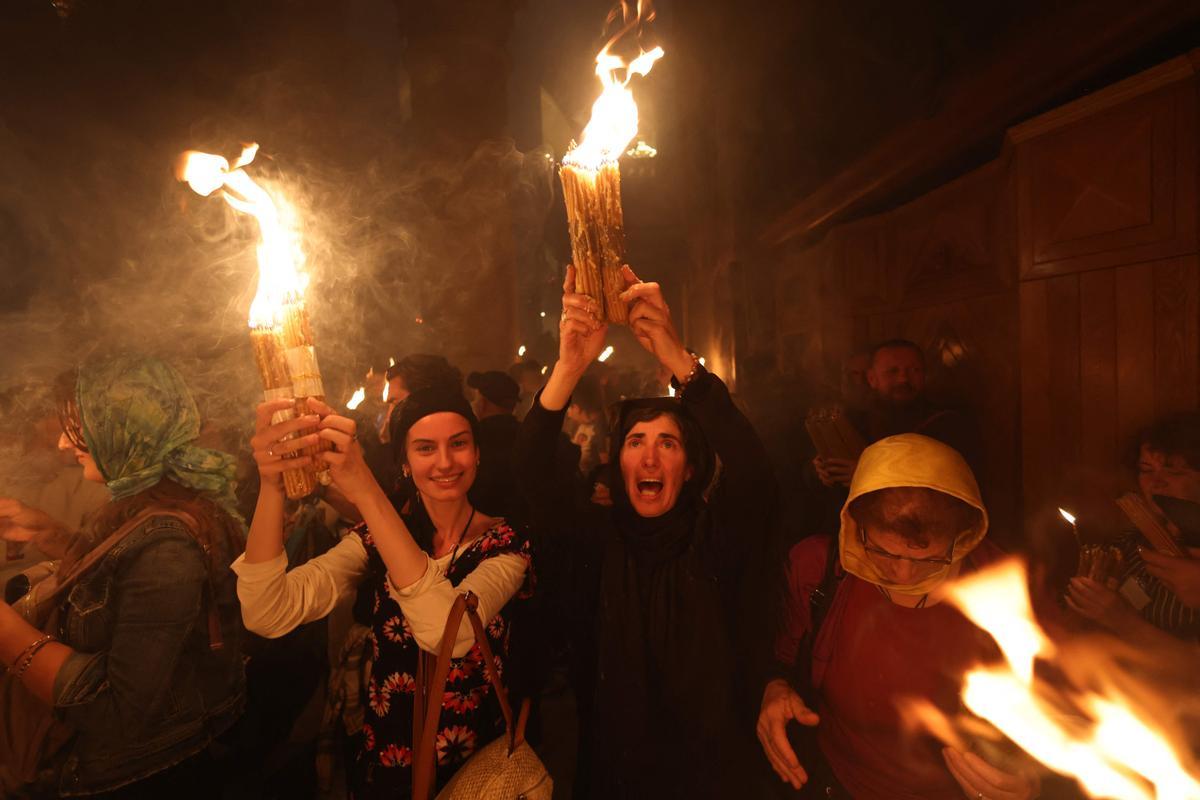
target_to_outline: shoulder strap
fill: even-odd
[[[810,632],[811,639],[814,643],[831,606],[832,600],[840,582],[845,573],[840,568],[838,538],[835,534],[830,541],[826,551],[826,563],[821,581],[813,590],[810,595]]]
[[[105,556],[111,549],[128,535],[151,518],[157,516],[169,516],[174,517],[193,527],[197,524],[194,518],[182,511],[158,509],[146,509],[127,521],[115,531],[99,543],[73,566],[67,574],[59,576],[53,593],[45,599],[56,601]]]
[[[413,800],[427,800],[432,794],[435,781],[435,743],[440,716],[441,704],[457,634],[464,613],[468,616],[483,656],[485,673],[490,680],[504,716],[510,755],[524,739],[524,728],[528,713],[528,700],[523,703],[519,720],[515,726],[506,690],[495,668],[495,659],[478,612],[478,598],[473,592],[467,591],[457,597],[450,610],[436,662],[430,671],[428,658],[422,658],[418,671],[414,719]]]

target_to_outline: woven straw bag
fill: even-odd
[[[484,657],[485,669],[498,699],[506,724],[506,734],[482,748],[463,765],[437,795],[435,800],[551,800],[553,782],[545,767],[523,736],[531,703],[527,698],[522,704],[518,719],[514,720],[507,693],[494,667],[495,659],[477,611],[478,599],[471,591],[458,596],[451,609],[436,662],[431,655],[423,653],[418,667],[416,701],[414,709],[414,739],[413,800],[430,800],[435,780],[436,736],[445,686],[456,636],[463,614],[467,614]]]

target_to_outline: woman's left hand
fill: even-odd
[[[1116,591],[1116,579],[1110,579],[1108,586],[1086,577],[1074,577],[1069,581],[1066,598],[1067,605],[1082,616],[1111,629],[1117,629],[1128,616],[1132,609]]]
[[[328,464],[336,489],[356,506],[372,494],[381,489],[365,461],[361,447],[357,441],[357,423],[352,419],[336,414],[330,406],[310,398],[309,405],[322,417],[318,426],[318,436],[331,444],[333,449],[320,452],[320,458]]]
[[[621,271],[626,287],[620,296],[621,300],[629,304],[629,326],[641,345],[654,356],[682,382],[689,374],[693,366],[692,357],[682,344],[673,322],[670,310],[663,297],[660,285],[656,282],[642,282],[627,264]]]
[[[965,753],[948,747],[943,749],[943,756],[948,769],[970,800],[1029,800],[1038,796],[1040,792],[1040,781],[1034,776],[1007,773],[991,765],[973,753]]]

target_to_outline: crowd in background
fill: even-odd
[[[993,644],[943,600],[945,586],[1004,557],[989,535],[988,488],[977,480],[982,443],[970,410],[941,405],[928,395],[924,351],[912,341],[889,339],[843,362],[838,406],[866,447],[852,458],[824,453],[806,437],[764,440],[726,385],[683,346],[659,287],[626,273],[631,330],[658,364],[652,373],[619,372],[597,360],[608,332],[593,301],[565,283],[558,359],[546,367],[533,360],[466,375],[438,354],[414,354],[366,369],[366,400],[351,412],[315,403],[313,415],[285,420],[289,399],[260,404],[252,438],[204,428],[184,380],[164,362],[129,355],[72,370],[54,387],[21,386],[0,398],[3,454],[17,476],[1,491],[0,658],[4,666],[0,796],[410,797],[422,750],[414,722],[436,716],[430,780],[441,786],[506,728],[483,654],[494,664],[516,706],[531,708],[521,733],[543,756],[561,792],[577,797],[690,797],[1031,798],[1042,789],[1039,775],[944,745],[907,725],[894,699],[913,693],[953,712],[964,670],[996,656]],[[1168,636],[1194,647],[1200,633],[1200,413],[1160,419],[1132,442],[1129,484],[1179,548],[1171,555],[1133,526],[1111,532],[1114,566],[1107,574],[1041,575],[1039,593],[1067,627],[1104,630],[1152,648]],[[332,483],[301,501],[285,497],[281,474],[308,463],[330,472]],[[442,629],[460,594],[470,590],[486,632]],[[442,648],[450,665],[442,698],[421,694]],[[16,400],[27,407],[40,392],[45,412],[35,424],[11,424]],[[805,468],[775,477],[780,449]]]

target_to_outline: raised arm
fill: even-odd
[[[559,437],[570,398],[579,380],[604,347],[607,326],[598,320],[599,308],[592,298],[575,292],[575,268],[569,265],[563,287],[559,356],[545,386],[537,396],[519,431],[514,460],[518,481],[542,527],[549,529],[560,527],[575,510],[572,476],[564,473],[559,457]]]
[[[310,463],[308,456],[285,460],[284,455],[319,442],[318,433],[291,439],[284,438],[304,427],[311,427],[319,419],[316,415],[272,424],[273,413],[292,407],[292,400],[261,402],[256,412],[256,432],[250,443],[260,473],[261,485],[249,531],[246,552],[231,566],[238,576],[238,592],[244,622],[248,630],[269,638],[282,636],[302,624],[321,618],[332,610],[341,598],[353,592],[366,570],[367,556],[360,539],[353,533],[328,552],[290,572],[284,547],[284,493],[281,476],[285,469]]]

